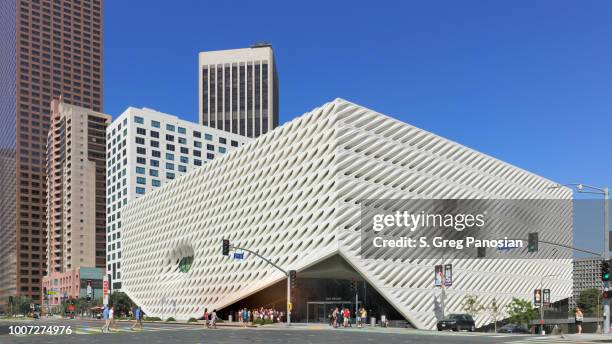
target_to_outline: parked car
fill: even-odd
[[[497,333],[515,333],[524,334],[528,334],[531,332],[525,327],[520,325],[514,324],[507,324],[498,329]]]
[[[446,317],[437,323],[437,328],[439,331],[446,330],[458,331],[465,330],[472,332],[475,331],[475,323],[471,315],[467,314],[451,314]]]

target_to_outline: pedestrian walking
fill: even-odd
[[[109,325],[107,330],[110,332],[110,329],[111,327],[116,329],[116,325],[114,319],[114,306],[111,306],[109,312]]]
[[[104,308],[103,313],[104,325],[102,328],[102,333],[107,333],[109,330],[110,323],[109,316],[109,309],[107,305],[105,305]]]
[[[209,328],[209,313],[207,309],[208,308],[205,308],[203,318],[205,325],[206,328]]]
[[[581,307],[576,307],[575,312],[575,322],[577,334],[581,334],[582,332],[583,314],[581,309],[579,308]]]
[[[216,325],[217,317],[216,309],[215,308],[212,312],[211,317],[211,327],[215,329],[216,329]]]
[[[242,318],[241,320],[244,327],[246,327],[248,324],[248,313],[247,308],[244,308],[242,311]]]
[[[135,315],[135,322],[131,328],[131,330],[135,330],[133,329],[137,326],[139,326],[141,330],[143,330],[142,315],[142,311],[140,307],[138,306],[137,306],[134,313]]]

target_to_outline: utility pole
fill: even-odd
[[[609,261],[609,249],[610,251],[609,242],[609,189],[607,188],[603,188],[604,202],[604,247],[603,258],[605,261]],[[604,325],[603,332],[608,335],[610,331],[610,300],[606,298],[607,299],[603,299],[604,313]],[[604,290],[608,290],[609,286],[609,281],[604,281]]]
[[[289,273],[287,273],[287,324],[289,325],[291,322],[291,277]]]

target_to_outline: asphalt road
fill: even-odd
[[[430,343],[434,344],[463,343],[469,344],[502,343],[527,344],[542,343],[556,344],[569,342],[558,338],[517,335],[499,335],[493,334],[438,332],[397,329],[370,328],[364,329],[332,329],[325,325],[315,326],[294,326],[290,328],[276,327],[245,328],[227,327],[220,327],[216,329],[205,329],[201,326],[181,324],[145,323],[145,330],[130,331],[131,323],[119,322],[115,331],[110,333],[101,333],[102,321],[82,320],[42,319],[34,321],[0,321],[0,343],[62,343],[85,343],[89,344],[104,343],[145,343],[149,344],[184,343],[224,343],[249,344],[260,343],[265,344],[288,343],[321,343],[340,342],[349,344],[374,343]],[[22,335],[8,334],[9,326],[21,326],[24,330],[28,326],[50,326],[70,326],[72,334],[32,334]]]

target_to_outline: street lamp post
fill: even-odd
[[[571,183],[567,184],[558,184],[550,188],[559,188],[562,186],[569,186],[576,187],[576,192],[583,193],[603,195],[604,199],[604,248],[602,256],[603,260],[608,260],[610,248],[609,241],[609,190],[607,187],[601,188],[578,183]],[[604,320],[604,324],[603,333],[609,334],[610,330],[610,299],[603,299],[604,313],[603,312]],[[609,281],[604,281],[603,285],[605,291],[609,288]]]

